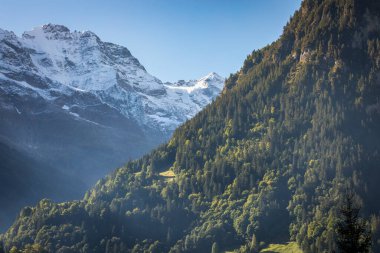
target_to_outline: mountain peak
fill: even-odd
[[[53,33],[60,32],[69,33],[70,31],[70,29],[65,26],[56,24],[54,24],[48,23],[50,24],[46,24],[41,27],[44,32],[51,32],[49,33],[55,32]]]
[[[45,38],[50,39],[61,39],[66,38],[70,36],[70,30],[66,27],[62,25],[58,25],[49,23],[41,26],[35,27],[30,31],[25,31],[22,35],[23,38],[26,39]]]
[[[0,40],[2,40],[9,32],[0,28]]]
[[[218,74],[215,72],[211,72],[209,73],[205,76],[200,79],[201,80],[223,80],[223,77],[222,77]]]
[[[32,70],[39,76],[49,78],[54,84],[47,84],[45,89],[37,91],[48,100],[55,98],[58,91],[66,95],[78,92],[89,94],[100,98],[104,103],[108,103],[112,108],[118,108],[120,113],[129,117],[133,115],[140,124],[145,126],[147,124],[162,129],[166,133],[171,131],[181,123],[193,116],[219,94],[222,89],[224,80],[214,71],[199,79],[188,81],[180,81],[174,84],[169,83],[165,85],[157,78],[149,74],[145,69],[126,47],[103,41],[92,32],[71,30],[62,25],[46,24],[35,28],[31,31],[24,33],[22,39],[15,37],[19,47],[31,60],[30,66],[24,68]],[[10,70],[17,72],[20,64],[14,65],[15,60],[12,58],[7,61]],[[47,89],[55,89],[55,95],[45,95]]]
[[[47,34],[51,33],[56,34],[61,33],[70,33],[70,29],[65,26],[61,25],[53,24],[50,23],[35,27],[30,31],[25,31],[23,35],[24,36],[39,34]]]
[[[215,94],[211,96],[214,97],[223,89],[224,82],[224,78],[221,77],[221,76],[214,72],[210,72],[210,73],[203,77],[196,80],[184,81],[186,80],[180,80],[172,84],[173,83],[165,83],[165,87],[166,87],[171,90],[186,92],[189,94],[193,94],[195,92],[204,92],[208,94]]]
[[[22,36],[25,40],[26,39],[45,38],[51,40],[64,40],[78,38],[84,38],[93,37],[96,41],[100,41],[99,37],[94,33],[90,31],[75,31],[77,30],[71,31],[70,29],[63,25],[53,24],[49,23],[41,26],[36,27],[29,31],[24,32]]]

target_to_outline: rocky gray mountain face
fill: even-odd
[[[25,33],[20,38],[12,32],[0,29],[0,144],[5,158],[18,157],[6,164],[0,163],[1,181],[6,182],[15,189],[21,186],[20,191],[6,191],[0,194],[9,199],[13,199],[17,208],[34,201],[42,197],[52,197],[58,200],[79,198],[88,186],[111,170],[131,159],[138,157],[168,139],[175,128],[194,115],[213,100],[222,91],[224,79],[213,72],[198,80],[164,83],[157,78],[149,74],[127,48],[100,40],[98,36],[91,32],[71,31],[64,26],[48,24]],[[30,172],[30,176],[19,183],[9,171],[16,167]],[[0,212],[0,223],[4,222],[4,207]],[[16,177],[23,177],[24,172],[20,172]],[[14,208],[11,200],[6,202]],[[45,173],[34,173],[41,170]]]

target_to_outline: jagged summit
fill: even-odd
[[[0,45],[4,52],[11,58],[14,50],[22,51],[25,58],[24,62],[29,62],[28,66],[15,66],[13,59],[5,60],[2,64],[0,72],[15,72],[19,69],[29,70],[30,74],[52,82],[41,89],[33,84],[27,83],[34,88],[34,92],[48,99],[53,100],[57,99],[57,92],[68,94],[75,92],[89,92],[95,94],[101,101],[116,109],[127,117],[136,119],[142,125],[150,125],[165,131],[172,131],[180,123],[191,117],[205,105],[218,95],[223,85],[223,79],[213,72],[198,80],[186,82],[184,89],[172,90],[176,85],[169,84],[165,85],[157,78],[149,74],[136,58],[125,47],[102,41],[95,33],[88,31],[83,32],[73,31],[63,25],[47,24],[23,33],[22,38],[14,37],[12,42],[13,48],[6,43]],[[200,88],[205,89],[196,96],[192,93]],[[1,35],[8,32],[0,32]],[[210,84],[210,91],[207,90]]]
[[[48,23],[49,24],[44,24],[40,26],[38,26],[31,30],[42,30],[46,33],[72,33],[87,34],[91,34],[96,35],[95,33],[89,30],[79,31],[76,30],[72,31],[67,27],[65,25]]]
[[[214,85],[221,89],[223,88],[224,78],[222,77],[218,74],[214,72],[211,72],[199,80],[205,84],[207,84],[207,88],[208,86],[209,85]]]
[[[208,103],[207,97],[213,97],[217,96],[223,88],[224,83],[224,79],[213,71],[205,76],[197,80],[192,80],[188,81],[180,80],[172,84],[170,83],[164,83],[167,88],[176,92],[187,92],[191,97],[195,96],[199,99],[203,100],[205,104]],[[202,96],[206,96],[203,99]]]
[[[218,74],[215,72],[211,72],[207,74],[204,78],[213,79],[223,79],[223,77],[222,77]]]
[[[48,24],[46,24],[42,26],[42,29],[46,32],[70,32],[70,29],[63,25],[52,24],[50,23]]]
[[[211,72],[206,75],[196,80],[184,81],[186,80],[177,80],[179,81],[172,83],[168,82],[164,83],[167,85],[182,86],[192,86],[194,82],[203,82],[201,81],[210,82],[215,82],[218,84],[220,84],[220,82],[223,86],[224,78],[214,72]]]
[[[16,36],[13,32],[3,29],[0,28],[0,40],[2,40],[6,38],[16,37]]]
[[[47,25],[38,26],[29,31],[25,31],[22,35],[22,38],[28,40],[52,40],[50,41],[71,40],[75,41],[78,40],[92,40],[94,44],[99,44],[103,43],[97,35],[91,31],[78,31],[76,30],[72,31],[68,28],[62,25],[47,24]]]

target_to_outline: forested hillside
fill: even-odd
[[[283,35],[270,45],[249,55],[240,70],[227,79],[223,94],[191,120],[176,130],[170,141],[142,158],[127,164],[96,184],[81,201],[56,204],[44,199],[35,207],[25,207],[11,228],[2,237],[6,251],[27,248],[26,253],[41,248],[53,252],[202,252],[218,251],[255,252],[271,243],[297,242],[304,252],[331,252],[337,249],[335,225],[338,220],[338,209],[348,189],[355,192],[357,201],[362,207],[362,214],[369,220],[374,240],[373,251],[379,253],[380,204],[378,200],[380,173],[380,2],[373,0],[304,0],[301,9],[296,12],[284,29]]]

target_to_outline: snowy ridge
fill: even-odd
[[[24,33],[21,38],[10,32],[0,29],[0,89],[7,93],[39,95],[43,100],[50,100],[58,105],[60,109],[79,119],[87,120],[85,116],[69,110],[74,107],[86,107],[85,93],[96,97],[100,103],[118,111],[126,117],[135,121],[144,129],[148,128],[157,129],[165,133],[171,133],[177,126],[193,116],[220,94],[223,87],[224,79],[215,73],[211,73],[199,80],[181,81],[174,83],[164,83],[157,78],[149,74],[127,48],[114,44],[101,41],[99,37],[89,31],[82,32],[70,30],[64,26],[48,24]],[[61,101],[63,96],[74,98],[69,101]]]

